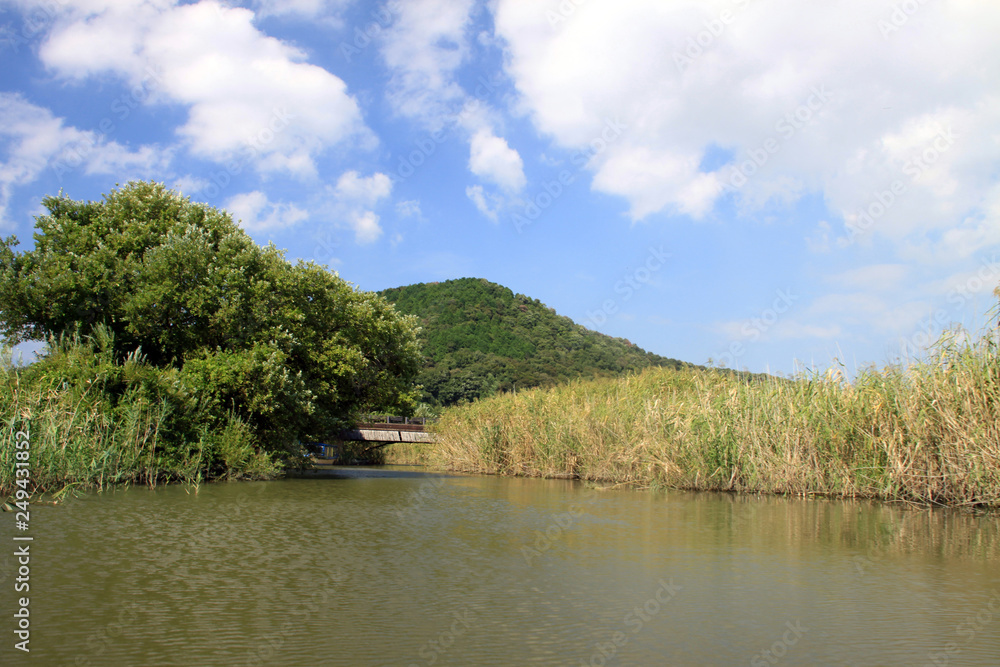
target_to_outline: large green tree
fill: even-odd
[[[151,365],[170,370],[201,405],[221,415],[234,414],[251,425],[268,449],[280,449],[295,441],[323,440],[365,410],[407,410],[412,404],[414,379],[421,363],[414,318],[398,314],[381,296],[358,290],[335,274],[311,262],[290,263],[275,246],[259,247],[224,211],[189,200],[155,182],[132,182],[97,201],[74,201],[62,195],[42,200],[48,214],[37,217],[34,249],[18,253],[16,237],[0,240],[0,332],[11,342],[45,340],[67,334],[89,335],[98,330],[111,333],[115,355],[122,360],[138,349]]]

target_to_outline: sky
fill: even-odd
[[[944,330],[958,323],[974,330],[988,322],[1000,273],[1000,3],[983,0],[490,0],[352,1],[0,0],[0,236],[16,235],[28,250],[42,198],[62,191],[73,199],[94,200],[131,179],[155,179],[195,200],[226,209],[259,244],[274,242],[290,259],[318,261],[365,291],[465,277],[482,277],[529,296],[583,325],[668,357],[774,374],[842,366],[847,371],[916,357]]]

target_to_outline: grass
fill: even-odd
[[[13,364],[9,348],[0,353],[0,497],[12,495],[16,486],[17,431],[28,432],[30,489],[34,494],[59,493],[69,489],[102,489],[117,485],[136,483],[154,485],[163,481],[183,481],[197,484],[203,480],[226,478],[267,478],[281,472],[270,456],[253,445],[255,440],[249,428],[236,418],[218,419],[211,423],[186,422],[190,435],[182,441],[178,436],[178,423],[184,420],[176,401],[157,394],[149,385],[150,380],[160,381],[137,354],[119,364],[110,361],[98,342],[74,340],[57,343],[45,362],[22,368]]]
[[[1000,356],[995,331],[973,339],[958,331],[943,337],[927,359],[909,365],[862,369],[850,382],[839,369],[795,378],[748,378],[721,372],[653,369],[619,379],[572,382],[555,388],[500,395],[445,411],[435,427],[440,442],[433,447],[399,453],[408,462],[420,462],[460,471],[508,475],[565,477],[646,487],[870,498],[954,506],[1000,506]],[[389,461],[402,462],[392,451]]]

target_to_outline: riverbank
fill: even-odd
[[[445,411],[435,428],[441,442],[433,447],[410,447],[390,453],[389,462],[425,463],[457,471],[509,475],[574,478],[639,487],[866,498],[951,506],[1000,508],[1000,356],[995,336],[984,336],[976,340],[953,336],[943,339],[927,360],[908,366],[863,369],[849,382],[840,371],[794,378],[746,379],[727,373],[652,369],[621,379],[574,382],[549,389],[504,394]]]

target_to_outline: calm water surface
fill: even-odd
[[[589,489],[575,482],[427,474],[411,468],[345,469],[340,477],[182,487],[140,488],[76,498],[56,507],[32,507],[31,660],[12,650],[13,625],[6,611],[0,664],[102,665],[1000,665],[1000,539],[997,519],[863,503]],[[12,560],[0,558],[4,609],[13,606]],[[4,545],[12,545],[13,514],[2,514]]]

